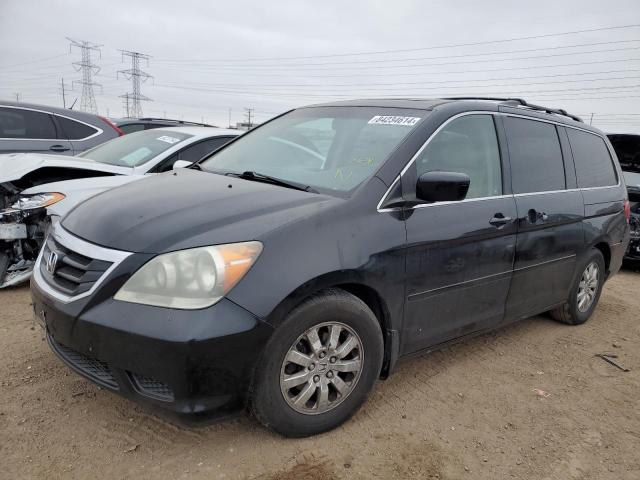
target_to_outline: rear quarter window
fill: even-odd
[[[581,188],[587,188],[611,186],[616,185],[618,182],[611,156],[604,140],[600,137],[596,135],[571,128],[566,128],[575,164],[578,186]]]
[[[56,118],[62,129],[63,133],[62,137],[71,140],[80,140],[94,135],[97,131],[97,129],[83,123],[65,117],[57,116],[56,114]]]
[[[512,175],[512,185],[514,193],[527,193],[564,190],[566,186],[564,166],[561,148],[556,128],[553,124],[514,117],[506,117],[505,124]]]

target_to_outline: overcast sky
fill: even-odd
[[[99,112],[114,117],[124,116],[122,95],[131,91],[131,84],[116,71],[131,67],[122,61],[118,48],[137,51],[152,56],[144,70],[154,77],[142,85],[142,93],[153,100],[143,104],[144,114],[227,125],[230,108],[232,122],[244,120],[244,107],[254,108],[258,122],[295,106],[335,99],[360,97],[474,95],[519,96],[536,103],[559,107],[580,115],[606,131],[640,132],[640,4],[638,0],[514,1],[509,0],[383,1],[216,1],[156,0],[152,1],[0,0],[0,99],[11,99],[62,106],[61,78],[70,86],[72,80],[81,78],[71,65],[81,55],[76,48],[69,52],[67,37],[101,44],[101,58],[95,53],[92,60],[102,68],[93,80],[103,85],[95,90]],[[66,95],[72,101],[80,96],[80,85]]]

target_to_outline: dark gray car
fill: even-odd
[[[69,155],[75,155],[111,139],[122,135],[121,131],[106,118],[88,113],[53,107],[38,105],[4,101],[0,101],[0,153],[29,152],[36,152]]]

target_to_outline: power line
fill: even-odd
[[[514,54],[519,53],[526,53],[573,48],[631,43],[640,41],[640,39],[631,39],[629,40],[621,40],[601,42],[595,42],[569,45],[502,51],[496,51],[476,53],[471,53],[426,57],[361,60],[356,60],[344,62],[299,63],[255,64],[216,64],[214,65],[208,64],[204,66],[211,67],[254,68],[276,67],[280,68],[308,66],[329,66],[380,63],[402,62],[444,59],[476,57]],[[579,54],[582,52],[568,52],[563,55]]]
[[[377,83],[337,84],[245,84],[231,83],[223,84],[201,83],[190,83],[185,85],[190,86],[205,86],[225,88],[254,88],[260,91],[270,91],[264,89],[277,88],[295,88],[312,89],[316,91],[327,88],[332,89],[339,88],[341,92],[347,89],[362,89],[382,91],[393,90],[398,90],[398,86],[407,85],[417,86],[438,85],[449,85],[449,88],[482,88],[486,85],[473,86],[465,85],[450,85],[454,83],[485,82],[502,81],[515,79],[538,78],[543,78],[544,76],[493,78],[481,78],[458,80],[431,81],[411,82]],[[496,83],[489,84],[492,87],[512,87],[537,85],[564,84],[588,82],[597,82],[613,80],[639,80],[640,76],[625,76],[568,80],[554,80],[543,82],[516,82],[500,84]],[[157,86],[166,86],[174,84],[157,84]],[[628,72],[640,72],[640,70],[631,70]],[[382,87],[389,87],[393,87],[389,89]],[[565,74],[568,76],[575,74]],[[326,89],[323,93],[327,93]]]
[[[208,66],[208,68],[214,68],[223,72],[232,71],[239,71],[246,72],[253,68],[259,71],[272,69],[279,70],[290,68],[301,69],[305,69],[311,71],[319,71],[326,70],[328,66],[333,69],[354,70],[399,68],[431,67],[435,66],[458,65],[499,62],[508,62],[518,60],[528,60],[583,55],[639,50],[640,46],[605,49],[575,52],[567,52],[552,54],[527,56],[496,59],[481,59],[450,62],[434,63],[403,64],[399,65],[353,65],[353,63],[344,63],[342,68],[331,64],[315,64],[311,66],[289,65],[284,64],[269,66],[246,66],[242,65],[232,66]],[[446,56],[444,57],[429,57],[424,59],[432,59],[450,58]],[[202,72],[202,70],[190,69],[192,71],[198,71]],[[311,68],[314,66],[323,68]],[[181,70],[185,67],[179,67]],[[167,68],[175,68],[173,67],[164,67]]]
[[[77,83],[82,86],[81,94],[80,109],[86,112],[97,114],[98,111],[93,88],[95,86],[100,87],[100,84],[93,82],[92,75],[96,74],[100,71],[100,67],[92,63],[91,58],[91,52],[96,51],[100,55],[100,49],[101,45],[82,40],[82,41],[75,40],[68,37],[66,38],[70,43],[70,51],[74,46],[80,49],[81,53],[81,61],[72,63],[76,70],[82,73],[82,80],[73,80],[72,87]]]
[[[215,88],[191,87],[184,85],[156,84],[156,87],[179,89],[218,93],[239,93],[246,94],[263,95],[267,94],[272,95],[304,96],[319,97],[337,97],[352,96],[360,92],[370,90],[375,92],[384,91],[383,89],[362,88],[356,92],[348,93],[331,93],[327,92],[319,93],[315,93],[263,90],[246,90]],[[608,85],[604,86],[562,89],[540,90],[528,90],[533,93],[567,91],[580,91],[584,90],[588,91],[610,89],[640,88],[640,84],[634,85]],[[482,89],[487,87],[484,85],[474,86],[459,86],[450,88],[477,88]],[[440,87],[424,87],[423,90],[440,90]],[[397,95],[412,96],[411,92],[402,92]],[[639,77],[627,77],[637,80]],[[492,87],[501,85],[489,85]],[[503,85],[507,87],[512,85]],[[512,86],[517,88],[517,85]],[[455,93],[452,95],[459,95]]]
[[[122,59],[124,62],[124,57],[131,57],[131,68],[126,70],[121,70],[116,73],[122,74],[125,78],[132,81],[132,92],[121,96],[125,99],[126,113],[126,117],[139,117],[143,116],[141,101],[150,101],[151,99],[141,94],[140,84],[153,77],[140,69],[140,60],[147,60],[147,65],[151,56],[137,52],[125,50],[120,50],[122,54]]]
[[[484,41],[442,45],[405,49],[401,49],[344,53],[320,55],[289,57],[271,57],[235,59],[228,59],[224,61],[236,61],[240,62],[245,61],[290,60],[317,58],[325,58],[366,55],[391,54],[429,50],[494,44],[525,40],[529,40],[578,34],[605,31],[626,29],[640,27],[640,24],[629,24],[627,25],[622,25],[580,30],[552,33],[530,36],[514,37],[506,39],[497,39]],[[202,62],[201,59],[182,59],[173,61],[190,62]]]
[[[305,78],[350,78],[354,77],[361,78],[364,76],[371,77],[382,77],[387,78],[401,76],[414,76],[439,75],[501,72],[506,71],[559,68],[600,64],[609,63],[630,62],[639,61],[640,58],[628,58],[626,59],[614,59],[556,64],[552,65],[535,65],[511,67],[503,67],[490,69],[462,70],[444,70],[424,72],[408,72],[396,73],[392,71],[386,71],[382,73],[369,73],[325,74],[313,74],[305,72],[302,74],[297,74],[293,72],[272,73],[266,72],[250,72],[251,77],[268,77]],[[213,76],[240,76],[244,78],[249,74],[246,71],[237,73],[220,71],[219,68],[207,73]],[[184,72],[189,71],[201,73],[206,73],[197,70],[182,68],[179,70]],[[432,64],[427,66],[440,66],[444,64]],[[460,63],[447,63],[446,65],[456,65]],[[517,57],[509,60],[519,60]]]
[[[65,54],[60,54],[48,57],[46,57],[29,61],[17,63],[15,64],[4,65],[2,66],[3,70],[6,68],[10,68],[18,66],[27,65],[44,61],[47,61],[53,59],[64,57],[69,55],[69,53],[63,53]]]

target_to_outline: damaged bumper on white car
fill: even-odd
[[[47,215],[46,206],[38,206],[52,201],[56,197],[41,195],[30,197],[31,205],[22,206],[20,202],[15,203],[10,207],[0,211],[0,288],[17,285],[25,281],[30,277],[35,261],[53,220],[55,222],[58,217],[51,217]]]

